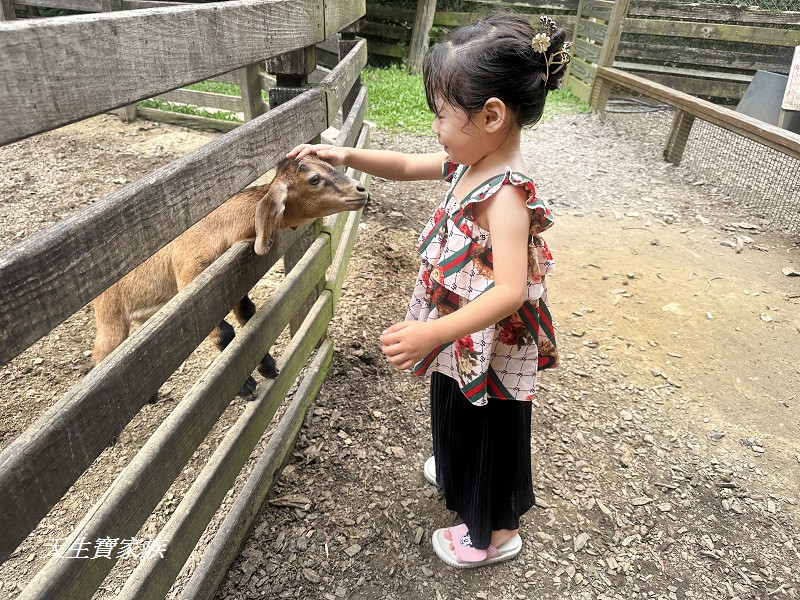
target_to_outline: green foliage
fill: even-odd
[[[234,96],[241,96],[241,89],[239,85],[213,81],[202,81],[184,87],[185,89]],[[262,97],[265,101],[269,102],[269,95],[267,90],[262,90]]]
[[[414,135],[432,135],[431,128],[432,116],[427,106],[421,75],[409,75],[403,68],[392,67],[383,69],[367,68],[362,73],[362,79],[369,88],[369,105],[366,118],[374,122],[381,131],[392,133],[402,132]]]
[[[591,113],[593,108],[587,103],[581,100],[573,94],[568,89],[559,89],[548,93],[543,116],[541,121],[548,121],[559,115]]]
[[[242,119],[232,113],[225,111],[213,112],[192,106],[174,103],[157,99],[148,99],[137,102],[137,105],[147,108],[152,108],[172,112],[187,114],[220,120],[238,123],[242,123]]]
[[[421,76],[408,74],[403,68],[394,67],[384,69],[370,68],[363,70],[362,79],[369,87],[369,106],[366,118],[374,122],[381,131],[392,133],[402,132],[414,135],[432,135],[431,129],[432,115],[427,105]],[[552,120],[556,115],[587,113],[591,112],[592,108],[565,89],[549,92],[542,121]]]
[[[185,89],[235,96],[240,96],[241,91],[240,85],[211,81],[203,81],[186,86]]]

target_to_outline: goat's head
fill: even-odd
[[[295,227],[315,219],[344,211],[358,210],[366,204],[368,197],[365,187],[358,181],[341,173],[325,161],[313,155],[308,155],[299,160],[295,159],[285,159],[278,164],[276,174],[270,185],[269,190],[257,205],[255,217],[256,238],[254,251],[261,256],[269,250],[274,230],[282,228]]]

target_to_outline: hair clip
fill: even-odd
[[[552,33],[557,30],[557,26],[553,19],[549,17],[545,16],[541,16],[540,21],[543,27],[548,31]]]
[[[573,44],[570,42],[565,42],[561,50],[555,52],[548,58],[545,54],[546,63],[546,67],[543,79],[543,84],[546,86],[550,76],[559,73],[563,68],[571,62],[571,51]],[[552,69],[555,65],[556,69]]]

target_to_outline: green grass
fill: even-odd
[[[366,119],[375,122],[379,130],[390,133],[402,132],[414,135],[432,135],[431,128],[432,116],[426,102],[424,89],[421,76],[410,75],[403,69],[396,67],[389,68],[366,68],[362,73],[362,80],[369,88],[369,98]]]
[[[432,116],[427,106],[421,75],[409,75],[404,69],[397,67],[390,68],[367,68],[362,73],[362,79],[369,87],[369,107],[365,118],[376,123],[378,129],[390,133],[406,133],[414,135],[432,135],[431,128]],[[548,94],[542,121],[548,121],[559,115],[585,113],[591,113],[591,107],[566,90],[556,90]]]
[[[225,111],[217,112],[212,112],[196,107],[174,103],[157,99],[148,99],[137,102],[137,105],[148,108],[152,108],[166,111],[187,114],[220,120],[242,123],[242,120],[234,114]]]
[[[240,95],[240,85],[211,81],[202,81],[197,83],[186,86],[186,89],[236,96]]]

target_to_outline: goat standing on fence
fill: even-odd
[[[365,187],[355,180],[341,173],[319,158],[309,156],[299,160],[286,159],[279,164],[274,179],[268,184],[250,187],[238,193],[145,261],[105,291],[93,301],[97,329],[94,344],[93,359],[97,365],[129,336],[131,324],[144,322],[234,244],[239,241],[255,241],[254,252],[263,256],[269,249],[274,231],[281,228],[293,228],[318,218],[339,212],[357,210],[365,205],[368,197]],[[234,328],[223,319],[208,337],[222,351],[234,339]],[[253,303],[246,294],[232,309],[240,325],[246,323],[256,311]],[[258,372],[267,377],[276,377],[278,372],[275,361],[268,352],[258,366]],[[255,382],[251,376],[238,393],[249,400],[254,397]]]

